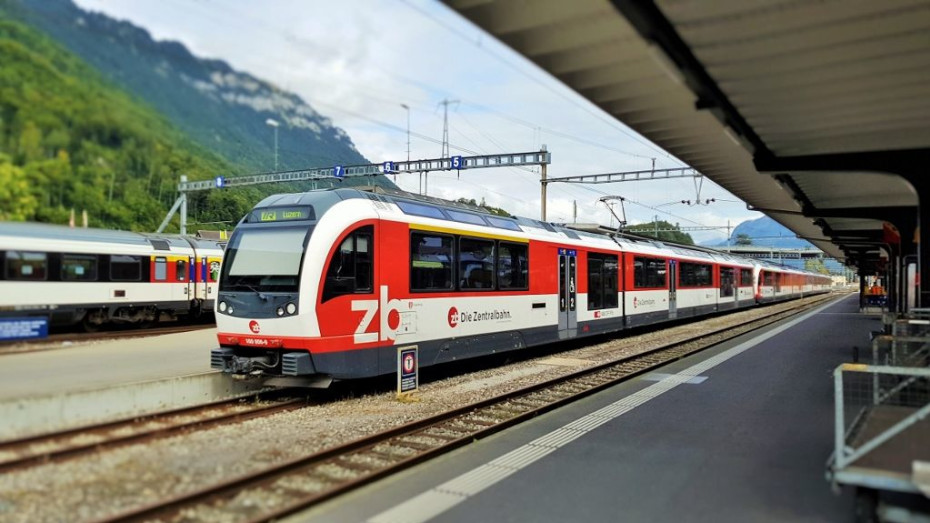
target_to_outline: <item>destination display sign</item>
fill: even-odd
[[[248,220],[249,223],[290,221],[311,220],[316,219],[312,206],[290,206],[288,207],[278,207],[252,210]]]

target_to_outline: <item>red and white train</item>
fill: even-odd
[[[629,327],[706,314],[828,291],[831,281],[826,277],[706,250],[584,232],[525,218],[505,218],[447,202],[406,195],[375,194],[349,189],[269,196],[241,221],[230,239],[221,273],[216,315],[219,347],[212,352],[211,365],[230,373],[298,377],[286,381],[324,387],[334,379],[360,378],[396,372],[398,347],[417,345],[422,366],[533,346],[564,339],[622,330]]]
[[[0,322],[21,319],[40,319],[51,325],[68,325],[82,323],[89,331],[107,323],[126,323],[147,324],[168,317],[190,316],[212,311],[217,291],[217,280],[226,240],[210,240],[178,235],[139,233],[98,229],[72,228],[50,224],[0,222]]]

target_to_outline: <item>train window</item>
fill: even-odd
[[[97,281],[97,257],[90,255],[63,254],[61,265],[61,281]]]
[[[43,253],[16,251],[7,251],[6,256],[6,278],[9,280],[21,280],[34,281],[47,279],[47,268],[48,262],[47,255]]]
[[[499,242],[498,271],[498,280],[500,289],[519,290],[528,290],[528,249],[526,244],[519,244],[503,242]]]
[[[720,267],[720,297],[729,297],[734,295],[735,277],[735,269],[730,267]]]
[[[485,217],[491,225],[497,227],[522,232],[522,230],[518,224],[511,220],[498,217],[490,216]]]
[[[766,271],[764,272],[763,273],[763,281],[762,285],[765,286],[774,286],[774,273]]]
[[[752,269],[740,269],[740,286],[752,286],[753,284]]]
[[[639,257],[634,257],[634,288],[666,288],[666,260],[653,258]]]
[[[453,220],[461,222],[485,226],[488,225],[483,218],[479,215],[471,213],[447,209],[445,210]]]
[[[110,281],[141,281],[141,257],[136,256],[112,255],[110,261]]]
[[[711,265],[683,262],[679,263],[679,287],[706,287],[712,285]]]
[[[614,255],[588,253],[588,310],[614,308],[618,307],[618,258]]]
[[[155,264],[154,279],[157,281],[165,281],[167,278],[167,262],[166,258],[162,257],[155,257]]]
[[[449,290],[453,289],[454,278],[453,273],[453,237],[444,235],[420,233],[412,233],[410,246],[411,272],[410,287],[412,291],[426,291]]]
[[[372,246],[373,226],[365,226],[354,231],[346,238],[334,253],[327,270],[323,293],[323,302],[340,295],[358,293],[368,293],[372,292],[373,270],[372,258],[373,251]]]
[[[176,263],[176,281],[185,281],[187,278],[187,272],[188,262],[184,260],[177,260]]]
[[[417,203],[402,201],[396,201],[396,203],[405,214],[441,219],[447,219],[440,208]]]
[[[459,273],[459,288],[465,290],[493,290],[496,286],[494,266],[495,254],[494,241],[470,238],[460,238],[458,262]]]

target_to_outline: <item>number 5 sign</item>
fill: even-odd
[[[463,161],[462,156],[451,156],[450,159],[450,169],[461,170],[464,165]]]

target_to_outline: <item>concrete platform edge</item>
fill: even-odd
[[[0,402],[0,441],[14,439],[108,421],[150,414],[161,410],[182,408],[245,396],[263,389],[258,383],[232,380],[227,376],[216,372],[113,386],[104,388],[14,399]]]

